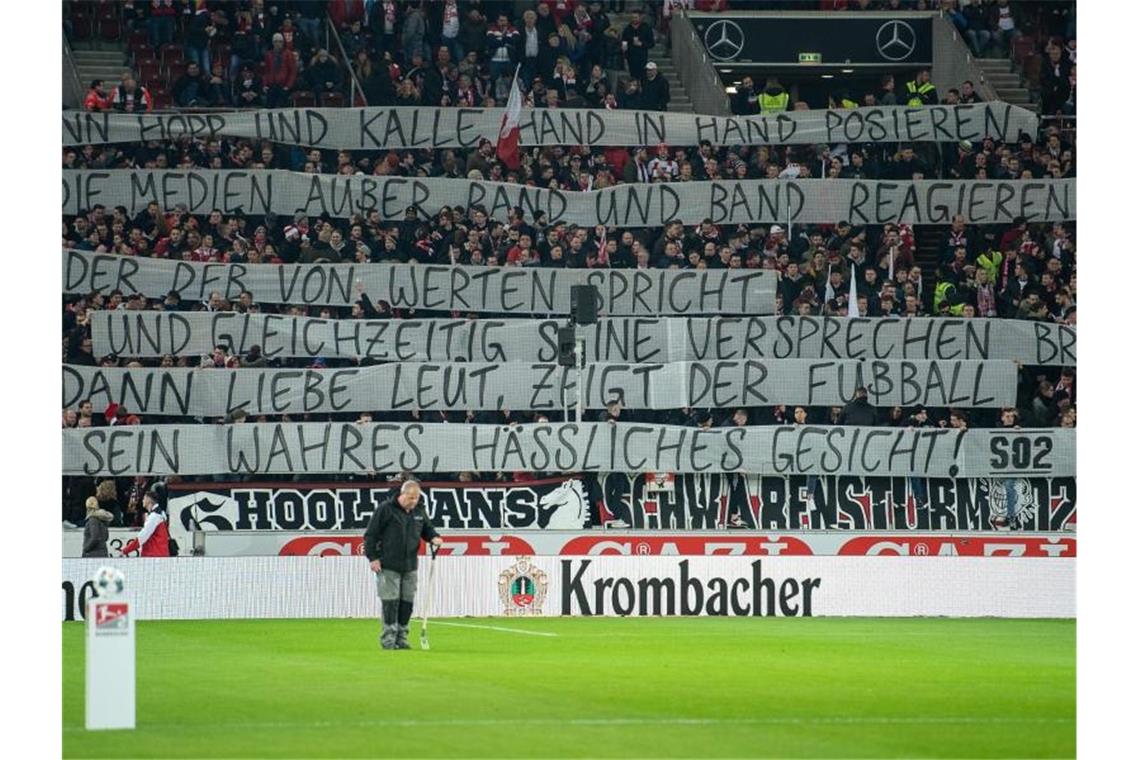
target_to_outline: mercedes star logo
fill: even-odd
[[[910,57],[915,50],[917,41],[916,34],[912,26],[907,22],[895,19],[885,22],[878,30],[876,36],[876,46],[880,56],[889,61],[902,61]]]
[[[734,21],[727,19],[716,20],[705,29],[704,40],[708,53],[718,60],[725,61],[733,60],[742,52],[744,45],[744,33],[740,26]]]

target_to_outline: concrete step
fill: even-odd
[[[100,64],[102,65],[77,64],[76,68],[81,71],[102,72],[102,73],[111,72],[121,72],[129,65],[125,62],[121,62],[112,65]]]
[[[127,70],[124,66],[116,69],[103,71],[96,70],[78,69],[78,73],[81,81],[85,84],[97,79],[103,80],[105,84],[116,85]]]
[[[103,60],[123,56],[123,51],[118,49],[107,49],[105,50],[73,50],[73,57],[77,60]]]

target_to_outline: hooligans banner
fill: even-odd
[[[991,136],[1002,142],[1013,142],[1021,132],[1036,133],[1038,120],[1033,112],[1002,102],[913,108],[900,106],[835,110],[794,111],[773,116],[730,117],[642,111],[579,109],[523,109],[519,123],[521,146],[629,146],[665,143],[674,146],[694,146],[704,139],[716,144],[784,145],[847,142],[975,142]],[[396,107],[392,108],[303,108],[203,113],[161,113],[130,114],[63,111],[62,119],[64,145],[146,142],[152,140],[243,138],[326,149],[351,150],[450,148],[474,147],[484,140],[496,143],[501,109]]]
[[[1070,326],[1026,320],[944,318],[926,319],[783,316],[779,317],[603,318],[593,325],[577,327],[588,361],[634,363],[755,359],[1016,360],[1030,366],[1074,366],[1076,354],[1076,329]],[[256,344],[265,358],[364,358],[382,361],[421,362],[554,362],[557,358],[557,330],[565,323],[554,319],[327,319],[227,312],[99,311],[89,312],[94,355],[156,358],[165,355],[208,355],[218,344],[243,357]]]
[[[139,415],[221,417],[240,411],[254,415],[416,410],[557,410],[575,403],[578,370],[554,364],[420,363],[330,369],[242,369],[224,372],[198,368],[103,368],[63,365],[63,406],[66,410],[89,398],[98,409],[114,402]],[[777,405],[840,406],[854,399],[856,388],[865,387],[874,406],[999,408],[1016,404],[1017,368],[1013,361],[820,361],[790,359],[639,364],[595,363],[582,372],[584,407],[597,410],[616,400],[629,409],[726,408]]]
[[[576,423],[500,425],[429,423],[304,423],[284,422],[217,425],[138,425],[62,430],[64,475],[209,475],[437,472],[739,472],[766,475],[909,475],[931,477],[992,477],[1075,476],[1075,430],[1058,428],[1026,430],[817,426],[767,426],[708,429],[632,423]]]
[[[215,209],[259,216],[271,213],[289,217],[298,213],[346,218],[376,210],[385,221],[404,220],[409,207],[420,217],[437,215],[443,208],[484,206],[490,218],[506,222],[515,207],[531,218],[544,213],[547,223],[633,227],[662,226],[672,220],[694,225],[708,219],[715,224],[768,223],[834,223],[842,219],[858,225],[894,223],[943,224],[959,213],[971,224],[1004,224],[1022,217],[1031,222],[1072,220],[1076,213],[1076,179],[990,181],[962,180],[885,181],[848,179],[754,180],[622,184],[594,191],[566,191],[506,183],[443,178],[385,178],[376,176],[308,174],[277,170],[70,170],[63,173],[63,215],[76,215],[96,204],[125,207],[132,216],[154,201],[166,210],[183,203],[190,214],[205,215]]]
[[[498,483],[424,482],[424,504],[434,525],[442,531],[501,531],[574,530],[623,522],[631,529],[653,531],[723,530],[737,525],[753,531],[922,532],[1070,532],[1076,526],[1076,486],[1074,478],[942,479],[823,477],[814,482],[814,502],[805,476],[775,477],[724,475],[678,475],[672,490],[647,491],[645,474],[607,473],[598,475]],[[310,483],[264,482],[217,484],[205,482],[172,484],[168,508],[172,529],[214,531],[364,531],[375,507],[394,493],[399,484],[370,482]],[[562,553],[595,553],[591,546],[574,544]],[[457,552],[490,553],[481,545]],[[507,543],[498,552],[515,552]],[[654,554],[652,541],[642,550]],[[517,547],[524,554],[529,545]]]
[[[394,308],[419,308],[442,311],[489,312],[508,315],[569,314],[571,285],[594,285],[598,310],[605,315],[718,314],[772,314],[775,310],[776,273],[749,269],[691,271],[669,270],[573,269],[392,264],[388,263],[275,265],[207,264],[62,250],[63,293],[122,292],[124,296],[139,293],[150,298],[163,298],[174,291],[184,300],[207,300],[214,291],[232,300],[248,290],[256,301],[273,304],[352,306],[363,293]]]

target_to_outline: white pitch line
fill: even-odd
[[[559,719],[555,718],[485,719],[384,719],[351,721],[209,723],[211,729],[247,729],[310,728],[314,729],[390,727],[460,727],[536,725],[609,726],[646,725],[652,726],[815,725],[994,725],[1017,724],[1057,724],[1074,723],[1076,718],[1015,717],[993,716],[931,716],[812,716],[808,717],[786,716],[723,718],[656,718],[652,717]],[[203,725],[157,723],[152,726],[140,726],[135,730],[200,730]],[[86,731],[83,726],[67,726],[64,730],[68,732]]]
[[[559,634],[552,632],[545,632],[505,627],[489,625],[470,624],[440,621],[429,621],[430,625],[438,625],[456,627],[497,631],[539,636],[555,637]]]

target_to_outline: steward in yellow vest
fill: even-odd
[[[938,104],[938,98],[936,89],[930,81],[930,74],[929,70],[924,69],[919,71],[915,79],[906,83],[906,105],[912,107],[918,107]]]

